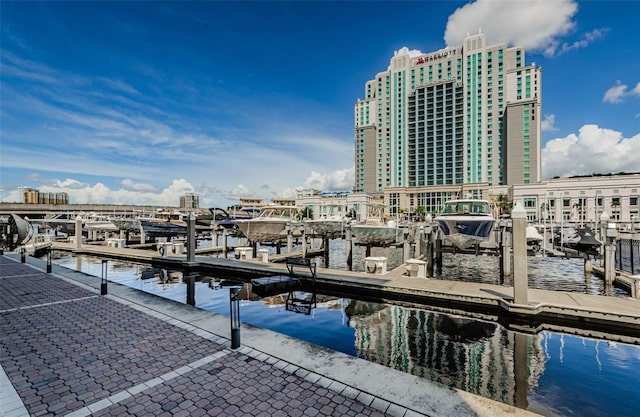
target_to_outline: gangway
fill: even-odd
[[[276,275],[251,279],[252,291],[262,297],[266,297],[288,292],[288,294],[285,304],[286,311],[301,312],[306,314],[310,314],[311,310],[316,307],[316,295],[315,291],[316,273],[316,263],[310,259],[297,257],[288,257],[285,259],[288,275]],[[302,290],[303,286],[300,279],[302,276],[297,268],[309,268],[309,276],[312,281],[312,291],[311,296],[298,297],[295,292]]]

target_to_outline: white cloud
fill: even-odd
[[[583,35],[581,39],[570,43],[562,42],[561,39],[572,32],[576,25],[573,19],[578,9],[578,3],[573,0],[530,0],[526,1],[504,0],[478,0],[460,7],[449,17],[445,31],[444,38],[447,46],[454,46],[461,45],[468,34],[473,34],[481,31],[485,33],[489,44],[504,43],[511,46],[515,45],[524,47],[527,51],[540,52],[547,56],[557,55],[573,49],[586,47],[590,43],[604,34],[607,29],[596,29]]]
[[[567,52],[574,49],[577,49],[586,47],[595,40],[603,36],[609,30],[605,28],[597,29],[585,34],[583,38],[572,43],[564,43],[560,45],[556,45],[558,51],[552,51],[551,55],[555,54],[559,55]]]
[[[125,190],[135,191],[148,192],[153,192],[157,190],[153,185],[145,183],[137,183],[130,179],[122,179],[121,184]]]
[[[137,184],[138,188],[147,188],[145,191],[139,191],[125,188],[115,189],[111,189],[107,186],[99,182],[93,185],[83,183],[74,179],[65,179],[64,181],[56,180],[49,181],[37,188],[42,192],[58,193],[65,192],[69,195],[70,203],[75,204],[129,204],[167,206],[179,206],[179,197],[186,193],[195,192],[195,188],[187,181],[183,179],[174,179],[170,185],[158,192],[154,192],[148,188],[146,184]],[[129,186],[132,181],[124,179],[123,183]]]
[[[605,94],[602,101],[615,104],[622,103],[624,100],[624,98],[632,96],[640,96],[640,81],[633,89],[629,89],[628,85],[622,84],[619,80],[616,81],[616,85],[608,89]]]
[[[327,174],[323,174],[316,172],[311,172],[303,183],[304,188],[309,189],[316,189],[326,191],[348,191],[352,189],[354,184],[354,168],[349,168],[347,169],[340,170]]]
[[[554,132],[552,131],[557,131],[558,129],[555,125],[555,115],[553,114],[545,114],[543,119],[541,123],[541,128],[543,132],[545,131]]]
[[[46,179],[39,175],[32,176],[30,187],[36,188],[42,192],[59,193],[63,192],[68,193],[71,204],[127,204],[175,207],[179,205],[179,198],[186,193],[193,193],[199,195],[200,207],[226,207],[239,203],[240,197],[259,197],[268,202],[274,197],[296,198],[297,190],[314,188],[324,191],[347,191],[352,189],[354,181],[354,168],[348,168],[325,174],[311,172],[298,186],[279,186],[271,182],[267,183],[261,182],[268,178],[256,178],[257,182],[252,185],[240,184],[224,189],[204,183],[197,187],[184,178],[171,180],[169,185],[161,189],[151,184],[124,179],[119,182],[121,188],[111,188],[101,182],[90,184],[71,178],[63,180],[52,178]],[[22,201],[22,189],[18,187],[11,189],[2,189],[2,201],[13,202]],[[216,185],[221,182],[216,180]],[[291,175],[285,171],[285,175]]]
[[[549,141],[542,150],[542,164],[543,178],[558,176],[582,175],[596,173],[605,174],[619,172],[638,172],[640,168],[638,161],[638,155],[640,155],[640,133],[628,138],[624,138],[621,132],[609,129],[601,128],[596,125],[586,124],[580,129],[578,134],[571,134],[563,138],[557,138]]]

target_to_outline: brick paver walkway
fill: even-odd
[[[147,314],[109,296],[103,296],[0,255],[0,364],[24,406],[5,411],[7,416],[21,415],[46,416],[68,415],[73,417],[89,415],[104,416],[142,415],[155,416],[382,416],[415,416],[419,414],[387,402],[249,348],[227,349],[227,340],[187,325],[177,326],[161,314]]]

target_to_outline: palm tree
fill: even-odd
[[[540,206],[540,217],[545,221],[548,216],[548,210],[549,208],[548,203],[541,203]]]
[[[619,210],[620,204],[620,200],[617,198],[613,199],[612,198],[611,204],[610,202],[612,212],[612,216],[617,220],[619,220],[620,216]]]
[[[580,203],[576,203],[571,207],[576,210],[575,211],[574,215],[575,213],[574,220],[577,216],[577,220],[582,221],[582,204]]]
[[[507,194],[500,194],[497,199],[497,206],[499,210],[499,215],[510,213],[510,211],[513,206],[513,204],[509,199]]]
[[[297,216],[298,220],[307,219],[313,219],[313,209],[310,207],[306,207],[306,208],[299,210]]]

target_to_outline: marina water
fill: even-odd
[[[286,294],[262,299],[251,292],[249,283],[241,290],[240,315],[242,322],[268,329],[421,377],[548,416],[637,416],[637,391],[640,386],[640,345],[594,339],[546,331],[533,335],[513,332],[494,322],[447,314],[422,308],[377,303],[317,294],[317,307],[311,310],[309,315],[288,311],[285,307]],[[530,287],[595,294],[603,294],[605,290],[601,278],[585,278],[582,259],[544,258],[529,257]],[[186,299],[186,286],[179,271],[169,271],[150,279],[141,278],[147,266],[108,261],[108,280],[183,303]],[[459,255],[454,258],[444,257],[441,279],[454,279],[477,282],[497,283],[498,260],[494,257]],[[201,277],[196,284],[196,307],[225,316],[229,316],[229,291],[218,284],[223,277]],[[59,255],[53,260],[56,264],[100,277],[102,273],[101,259]],[[345,269],[339,240],[330,252],[330,266]],[[354,269],[362,268],[364,250],[354,250]],[[402,253],[386,252],[392,269]],[[623,290],[615,290],[614,296],[626,296]]]

